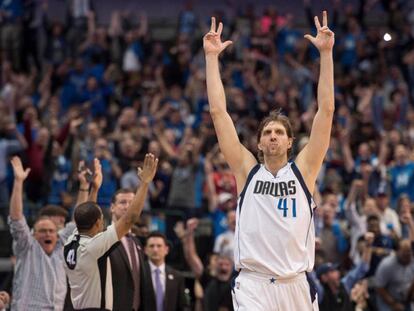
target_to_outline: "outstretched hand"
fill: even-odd
[[[92,175],[92,172],[86,167],[85,162],[84,160],[81,160],[78,165],[78,177],[79,183],[81,188],[86,189],[84,188],[89,188],[89,182],[87,176],[88,175]]]
[[[12,168],[13,166],[14,176],[15,180],[20,181],[24,181],[28,176],[30,172],[30,168],[28,168],[24,170],[23,167],[22,163],[19,157],[15,156],[11,159]]]
[[[322,27],[317,16],[314,17],[315,24],[316,30],[317,28],[317,33],[316,37],[314,37],[308,34],[304,36],[307,39],[321,52],[328,51],[332,51],[333,47],[335,41],[334,34],[328,27],[327,12],[323,10],[323,20]]]
[[[158,163],[158,158],[155,158],[154,154],[148,153],[147,153],[144,161],[143,168],[138,168],[138,176],[142,182],[147,183],[151,182],[153,179],[155,175]]]
[[[193,218],[188,219],[186,225],[187,231],[193,233],[196,229],[198,227],[199,221],[198,219],[193,217]]]
[[[103,181],[103,177],[101,164],[99,160],[100,159],[95,158],[94,161],[94,173],[92,181],[92,187],[96,189],[100,189],[101,186]]]
[[[225,49],[230,45],[233,43],[229,40],[224,42],[221,41],[221,34],[223,29],[223,25],[220,21],[218,28],[216,28],[216,22],[215,17],[211,17],[211,24],[210,31],[204,36],[203,40],[203,44],[204,50],[206,55],[218,55]]]

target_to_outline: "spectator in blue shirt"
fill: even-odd
[[[407,194],[410,196],[410,200],[414,202],[414,162],[410,161],[408,156],[407,148],[401,144],[397,145],[394,151],[395,165],[390,169],[389,173],[390,177],[391,193],[391,205],[395,206],[400,195],[403,194]]]
[[[90,107],[90,112],[93,117],[100,117],[105,115],[107,107],[107,102],[106,95],[103,88],[99,85],[97,79],[91,75],[87,80],[86,87],[82,94],[82,102],[86,104]]]

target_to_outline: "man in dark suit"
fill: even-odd
[[[112,275],[113,305],[113,311],[122,311],[129,310],[140,311],[145,310],[144,305],[144,301],[143,290],[146,284],[152,281],[148,280],[150,276],[145,268],[144,253],[143,249],[137,237],[130,233],[114,245],[108,253],[110,258]],[[134,196],[134,191],[127,189],[120,189],[113,195],[111,203],[111,216],[113,222],[117,221],[127,210]]]
[[[145,311],[180,311],[185,310],[187,306],[185,301],[184,288],[184,277],[177,271],[165,264],[165,258],[168,254],[169,248],[165,235],[158,232],[151,232],[146,241],[145,252],[148,258],[146,265],[147,273],[152,277],[148,278],[150,282],[145,288],[144,299]]]

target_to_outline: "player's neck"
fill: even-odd
[[[267,170],[271,172],[272,174],[276,175],[279,170],[286,165],[287,161],[287,156],[282,156],[284,157],[266,157],[264,163],[265,166]]]

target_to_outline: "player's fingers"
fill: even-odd
[[[211,32],[215,32],[216,30],[216,22],[215,17],[212,17],[211,20],[211,25],[210,30]]]
[[[220,36],[222,32],[223,28],[223,26],[222,22],[220,22],[217,30],[217,34]]]
[[[214,33],[210,32],[206,34],[205,37],[207,40],[211,39],[215,39],[213,38],[220,36],[216,33]]]
[[[321,27],[319,20],[317,16],[314,17],[315,26],[318,31],[322,28]]]
[[[234,43],[230,40],[227,40],[229,41],[225,41],[223,44],[223,47],[224,49],[228,47],[230,45]]]
[[[315,39],[314,37],[308,34],[303,37],[305,38],[311,42],[313,43]]]
[[[324,10],[323,13],[323,26],[327,26],[328,25],[327,18],[327,11]]]
[[[329,35],[329,36],[333,36],[334,34],[331,30],[327,29],[321,32],[324,32],[322,33]]]

